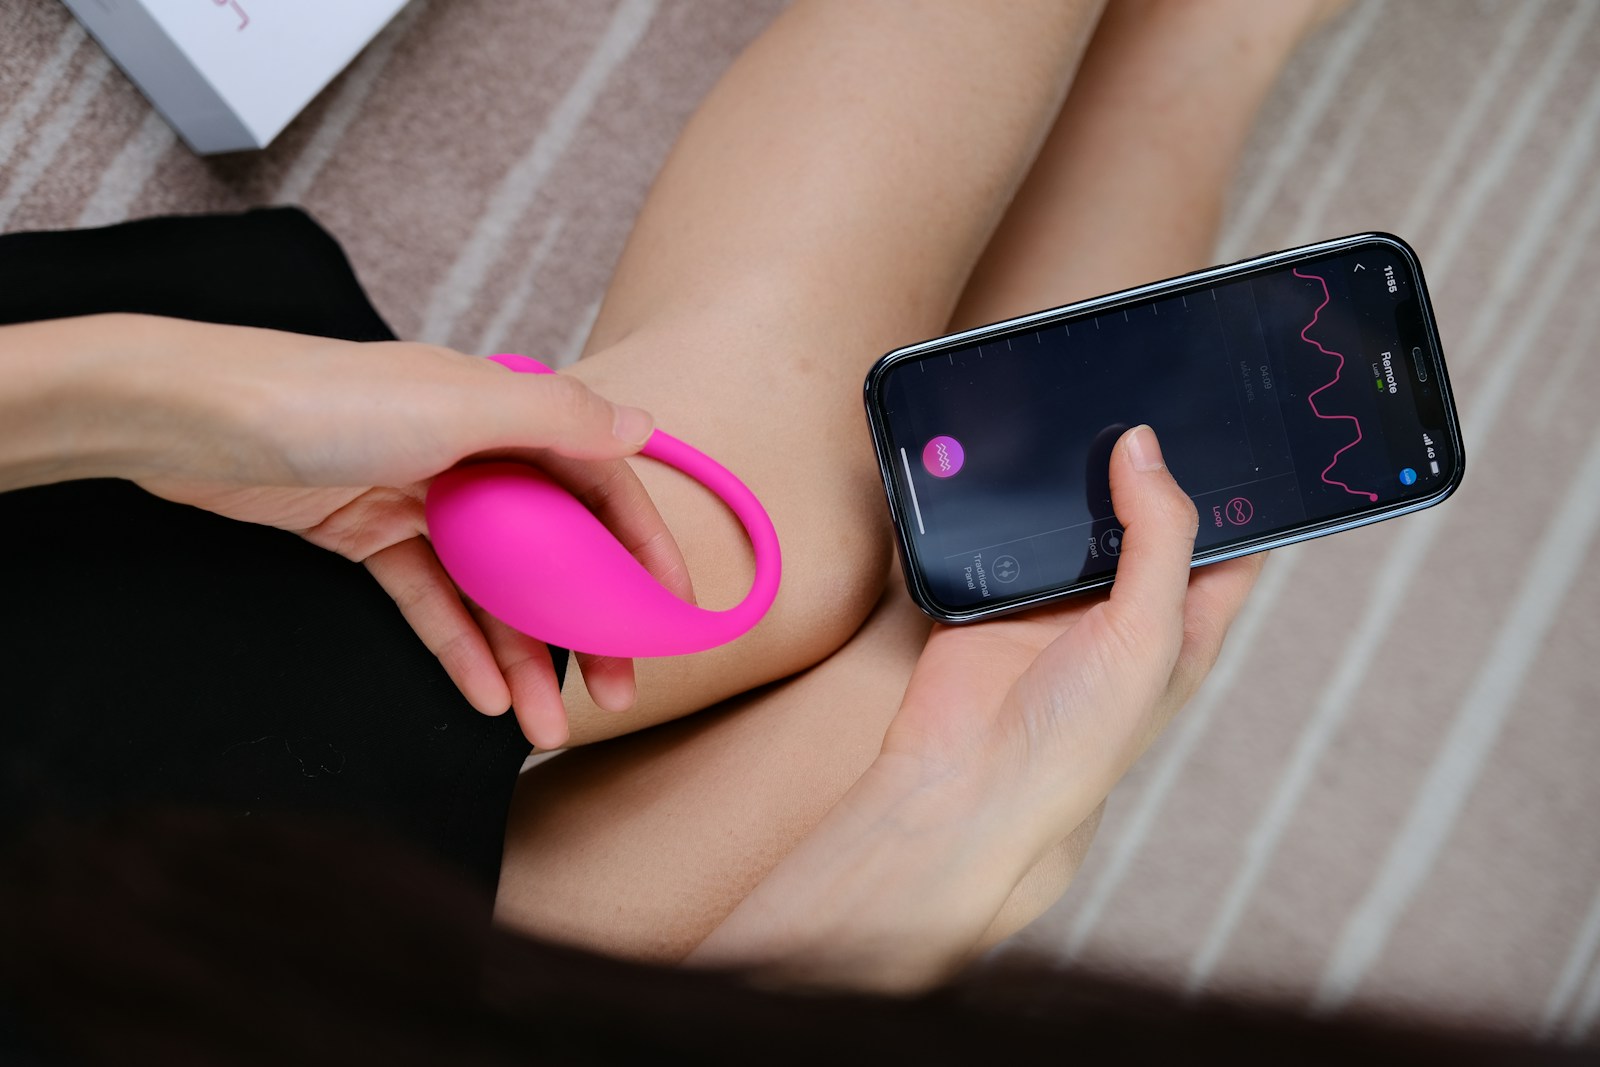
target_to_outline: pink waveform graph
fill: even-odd
[[[1355,428],[1355,438],[1336,451],[1327,467],[1321,473],[1321,479],[1325,484],[1338,487],[1350,494],[1366,498],[1374,502],[1379,499],[1376,493],[1352,489],[1347,483],[1328,477],[1342,454],[1362,441],[1363,436],[1359,420],[1354,415],[1328,415],[1321,412],[1316,405],[1317,395],[1338,382],[1346,361],[1342,354],[1332,351],[1308,336],[1309,331],[1315,326],[1322,310],[1326,308],[1331,299],[1325,279],[1319,276],[1302,272],[1296,268],[1291,271],[1296,277],[1317,281],[1323,290],[1323,300],[1314,312],[1311,320],[1300,333],[1300,338],[1323,354],[1338,359],[1338,364],[1332,380],[1308,394],[1308,403],[1317,418],[1330,421],[1348,420]]]

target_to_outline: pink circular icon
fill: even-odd
[[[943,478],[951,477],[960,471],[964,462],[964,449],[954,438],[947,436],[937,436],[928,442],[922,453],[922,460],[927,470],[936,477]]]
[[[1245,497],[1235,497],[1226,504],[1226,513],[1230,522],[1235,525],[1243,525],[1249,522],[1253,516],[1253,504]]]

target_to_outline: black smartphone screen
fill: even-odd
[[[1107,470],[1111,449],[1123,431],[1142,422],[1155,427],[1171,472],[1200,510],[1196,562],[1207,562],[1360,524],[1442,500],[1459,482],[1463,467],[1461,444],[1420,268],[1407,245],[1386,235],[1365,235],[1223,268],[901,350],[884,358],[868,380],[868,408],[913,590],[928,611],[945,618],[976,617],[1107,584],[1115,570],[1123,535],[1112,508]]]

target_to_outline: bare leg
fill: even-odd
[[[1109,7],[1053,132],[987,251],[951,323],[963,328],[1046,308],[1202,267],[1209,263],[1228,188],[1257,110],[1294,45],[1322,17],[1326,4],[1309,0],[1265,5],[1254,0],[1212,0],[1206,3],[1159,0],[1118,0]]]
[[[575,745],[682,715],[812,665],[845,643],[877,600],[887,572],[890,543],[858,394],[866,370],[885,349],[939,332],[1053,119],[1092,26],[1095,3],[894,2],[862,4],[810,0],[791,7],[732,67],[689,123],[649,197],[616,272],[585,358],[572,371],[611,398],[650,409],[661,424],[715,456],[746,479],[773,515],[784,550],[785,579],[776,604],[759,628],[727,647],[692,657],[638,663],[639,703],[623,715],[598,710],[575,678],[564,689]],[[752,574],[745,537],[720,504],[680,476],[647,462],[637,468],[683,547],[701,604],[724,608],[743,596]]]
[[[809,831],[875,755],[930,625],[893,580],[865,626],[828,661],[779,685],[734,699],[715,711],[655,731],[560,756],[525,776],[514,800],[498,916],[513,925],[607,950],[668,960],[682,957]],[[986,321],[1183,270],[1207,259],[1227,181],[1255,110],[1302,29],[1300,4],[1237,6],[1119,0],[1107,14],[1039,162],[960,305],[960,323]],[[990,933],[996,941],[1034,917],[1063,891],[1093,834],[1093,818],[1024,880]],[[1164,145],[1181,154],[1181,166],[1162,155]],[[852,380],[848,413],[860,418]]]

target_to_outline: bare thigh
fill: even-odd
[[[870,763],[897,708],[930,625],[881,569],[865,623],[827,660],[787,680],[731,698],[694,719],[556,757],[524,776],[514,799],[498,908],[501,921],[618,953],[674,960],[689,951],[811,829]],[[1228,179],[1257,107],[1316,6],[1309,0],[1268,6],[1233,0],[1202,6],[1183,0],[1127,0],[1110,8],[1054,129],[953,316],[958,326],[988,321],[1193,268],[1208,258]],[[1093,833],[1097,816],[1087,821],[1020,884],[990,933],[997,939],[1033,917],[1064,889]],[[667,399],[661,422],[681,416],[712,444],[737,431],[694,421],[693,385],[659,369],[647,381]],[[878,517],[856,515],[874,537],[882,534],[881,500],[868,477],[846,479],[839,506],[877,508]],[[751,468],[757,489],[785,478],[791,458],[775,455]],[[627,369],[597,363],[594,380],[625,390]],[[827,531],[828,512],[800,509],[789,517]],[[739,388],[760,384],[765,370],[745,367]],[[838,413],[817,412],[823,426],[847,426]],[[780,439],[805,440],[807,430],[790,426]],[[811,577],[828,574],[820,549]],[[884,544],[879,544],[870,566],[882,567]],[[827,613],[826,589],[814,611]]]
[[[522,777],[513,804],[497,910],[498,921],[538,934],[618,954],[664,961],[681,960],[807,834],[871,763],[902,696],[931,625],[894,581],[856,634],[823,664],[689,718],[615,740],[562,753]],[[1019,927],[1060,894],[1087,849],[1098,815],[1035,869],[995,924],[992,941]]]

